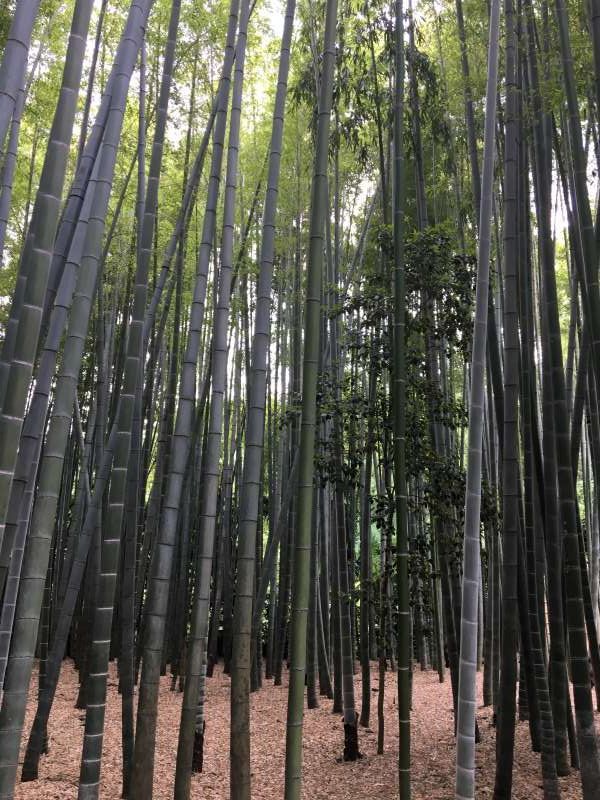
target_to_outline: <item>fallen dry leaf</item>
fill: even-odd
[[[359,729],[360,748],[365,757],[352,764],[338,761],[343,748],[343,726],[339,715],[331,715],[331,701],[320,697],[320,708],[305,712],[303,798],[313,800],[389,800],[397,795],[396,768],[398,741],[395,673],[386,676],[385,709],[386,735],[384,755],[376,755],[377,703],[371,702],[371,729]],[[413,687],[412,736],[413,800],[447,800],[453,796],[454,745],[450,678],[440,685],[436,672],[414,672]],[[77,675],[70,661],[65,662],[49,725],[49,754],[41,759],[39,781],[18,785],[16,800],[68,800],[76,798],[83,731],[80,712],[73,707],[77,693]],[[281,687],[267,682],[251,697],[252,768],[252,797],[256,800],[275,800],[283,796],[287,675]],[[207,731],[203,774],[193,778],[191,797],[206,800],[229,800],[229,679],[219,667],[208,681]],[[180,707],[182,694],[170,692],[170,677],[161,678],[154,786],[154,800],[168,800],[172,797]],[[118,800],[121,788],[121,702],[116,687],[116,668],[112,663],[104,741],[101,800]],[[527,722],[517,723],[513,800],[543,800],[539,755],[531,752]],[[478,716],[482,739],[477,749],[477,797],[491,797],[493,793],[495,757],[495,734],[489,709],[479,708]],[[582,800],[579,776],[576,772],[560,780],[563,800]],[[28,734],[37,696],[37,674],[32,680],[26,726]],[[357,707],[360,707],[361,683],[359,673],[355,679]]]

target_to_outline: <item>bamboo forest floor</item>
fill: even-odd
[[[385,708],[386,735],[384,756],[376,755],[378,669],[372,664],[371,728],[358,731],[363,759],[352,764],[338,762],[344,740],[341,716],[331,714],[331,701],[321,697],[321,708],[305,713],[304,800],[389,800],[396,797],[397,720],[395,674],[389,672],[386,679]],[[412,726],[413,800],[448,800],[453,797],[454,747],[449,674],[444,684],[439,683],[436,672],[414,672]],[[69,661],[64,665],[49,725],[49,755],[42,758],[39,781],[20,785],[15,796],[19,800],[66,800],[76,798],[84,714],[73,707],[77,693],[76,673]],[[265,682],[262,690],[252,696],[252,796],[254,800],[277,800],[283,796],[287,675],[281,687]],[[229,800],[229,679],[219,668],[208,682],[207,724],[203,774],[193,778],[192,797],[207,800]],[[154,800],[170,800],[172,794],[181,694],[169,691],[170,677],[161,679],[159,722],[155,766]],[[117,800],[121,795],[121,719],[115,667],[111,665],[100,800]],[[527,723],[519,722],[517,730],[513,800],[542,800],[540,756],[531,753]],[[477,749],[477,798],[493,797],[495,733],[491,725],[491,709],[479,707],[478,717],[482,740]],[[581,796],[578,772],[560,780],[563,800],[578,800]],[[28,730],[35,708],[37,675],[33,675],[25,730]],[[360,706],[361,684],[359,674],[356,678],[357,701]]]

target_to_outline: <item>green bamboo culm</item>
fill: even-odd
[[[53,233],[59,217],[61,196],[67,167],[66,150],[72,134],[85,52],[85,46],[93,4],[92,0],[78,0],[74,8],[60,92],[53,119],[53,124],[47,153],[40,178],[40,187],[34,206],[34,214],[19,265],[19,278],[33,270],[31,281],[25,281],[25,296],[29,301],[35,294],[39,299],[45,291],[45,279],[51,255],[46,250],[51,246]],[[16,601],[26,529],[19,527],[19,541],[15,541],[18,520],[28,519],[33,497],[32,490],[23,498],[27,484],[31,490],[35,482],[36,467],[47,414],[51,381],[57,361],[52,360],[50,369],[44,370],[44,357],[40,356],[33,399],[29,405],[19,441],[19,448],[10,491],[3,541],[0,550],[0,594],[5,590],[3,597],[0,650],[0,687],[3,682]],[[0,368],[0,405],[5,397],[5,381],[11,373],[12,356]],[[1,362],[9,349],[4,338]],[[7,586],[9,559],[12,573]],[[41,384],[45,384],[41,393],[37,392]],[[25,512],[23,502],[30,502]]]
[[[140,227],[132,311],[128,324],[127,351],[116,414],[117,438],[112,469],[106,516],[102,529],[100,583],[101,595],[94,613],[90,654],[91,667],[80,775],[80,797],[92,797],[97,795],[101,763],[99,752],[103,738],[106,703],[110,641],[121,547],[121,534],[125,504],[127,471],[132,449],[132,435],[135,423],[134,408],[136,396],[141,390],[141,368],[143,356],[143,331],[148,289],[148,275],[156,216],[156,212],[173,63],[180,8],[180,0],[173,0],[170,19],[157,118],[147,189],[140,215]],[[127,746],[124,761],[124,796],[128,796],[129,790],[133,744],[133,705],[124,714],[130,735],[124,737]],[[123,686],[133,682],[133,661],[132,653],[127,668],[121,660]],[[130,563],[135,558],[130,541],[125,541]],[[133,587],[129,596],[133,602]],[[140,53],[143,58],[143,39]]]
[[[24,297],[16,326],[14,346],[10,360],[0,374],[0,549],[4,538],[6,517],[31,378],[37,353],[54,239],[59,219],[62,195],[68,160],[68,144],[72,133],[91,9],[79,4],[75,7],[69,49],[70,57],[66,60],[59,99],[53,121],[29,229],[19,268],[28,276],[24,286]],[[39,1],[17,4],[0,71],[0,152],[6,133],[4,123],[9,124],[14,108],[13,93],[22,89],[31,33]]]
[[[393,231],[394,253],[393,276],[393,355],[392,378],[394,476],[397,556],[398,625],[397,630],[398,710],[399,740],[398,773],[400,800],[409,800],[411,793],[410,767],[411,753],[410,707],[411,697],[410,677],[411,661],[411,616],[409,586],[406,469],[406,423],[405,418],[406,394],[405,320],[406,310],[404,252],[404,216],[405,172],[403,134],[404,112],[404,49],[403,0],[395,0],[395,61],[393,187]]]
[[[307,645],[306,639],[308,615],[314,461],[314,445],[316,425],[316,399],[319,357],[325,220],[327,212],[327,177],[330,119],[332,105],[337,9],[337,0],[327,0],[321,79],[319,95],[315,162],[312,180],[304,330],[299,477],[298,494],[298,516],[293,563],[292,608],[290,632],[290,671],[286,735],[285,800],[300,800],[302,781],[302,733]]]
[[[0,712],[0,798],[13,797],[20,742],[41,608],[43,590],[47,573],[54,522],[59,495],[62,467],[68,442],[73,408],[100,260],[105,220],[112,183],[128,88],[141,39],[141,32],[145,27],[153,0],[132,1],[113,70],[118,73],[111,98],[112,104],[105,129],[103,142],[86,195],[86,203],[90,202],[89,223],[83,221],[70,249],[70,258],[75,258],[80,266],[64,349],[63,361],[56,388],[54,406],[46,440],[46,450],[40,470],[37,495],[32,517],[32,525],[24,556],[22,581],[15,612],[15,620]]]
[[[500,0],[493,0],[490,14],[483,167],[478,247],[478,260],[475,317],[473,333],[471,384],[469,403],[469,437],[465,511],[459,670],[455,796],[456,800],[475,800],[475,726],[477,641],[480,570],[480,524],[482,461],[482,437],[484,417],[486,342],[487,332],[493,184],[499,40]]]

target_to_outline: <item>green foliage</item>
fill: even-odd
[[[4,48],[14,10],[14,0],[6,0],[0,7],[0,51]]]

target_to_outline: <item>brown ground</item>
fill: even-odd
[[[353,764],[338,763],[344,737],[341,716],[331,714],[331,702],[324,698],[319,709],[306,712],[304,735],[304,798],[312,800],[389,800],[396,796],[397,729],[395,675],[389,674],[386,681],[386,739],[384,756],[376,756],[377,692],[372,691],[372,728],[359,730],[360,748],[365,757]],[[413,742],[413,800],[449,800],[453,798],[454,750],[449,676],[440,686],[436,672],[414,673]],[[69,663],[64,667],[50,722],[50,753],[41,761],[39,782],[19,785],[15,797],[19,800],[60,800],[77,797],[77,782],[83,730],[83,713],[73,708],[77,687],[75,671]],[[277,800],[282,797],[287,689],[269,684],[252,696],[252,727],[253,799],[258,800]],[[219,670],[208,683],[207,731],[203,774],[193,779],[192,797],[207,800],[228,800],[229,678]],[[155,800],[171,800],[181,695],[169,692],[169,679],[162,678],[154,790]],[[116,689],[116,675],[111,666],[103,761],[101,800],[118,800],[121,786],[120,702]],[[539,756],[530,752],[527,723],[518,723],[513,800],[543,800]],[[479,708],[478,717],[482,738],[477,753],[477,798],[491,798],[493,792],[495,739],[489,709]],[[577,773],[561,780],[564,800],[578,800],[582,797]],[[36,682],[32,682],[31,699],[27,720],[27,730],[35,708]],[[360,704],[361,686],[359,674],[356,678],[357,700]],[[372,689],[378,688],[377,672],[373,670]]]

